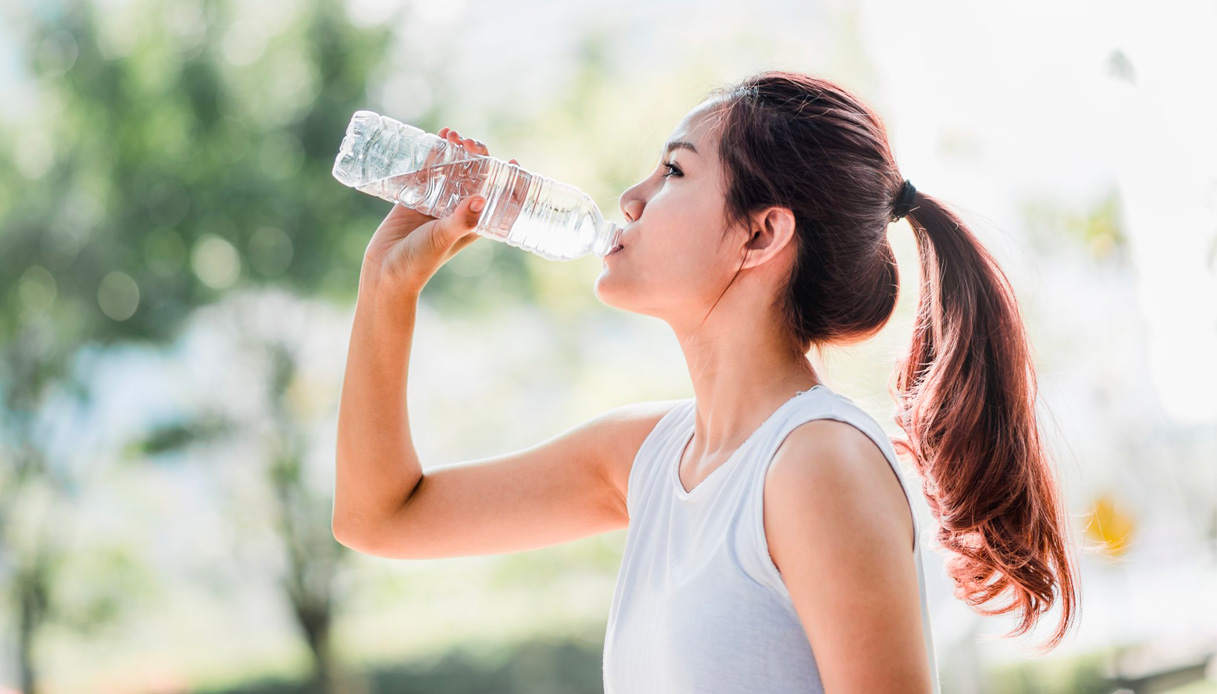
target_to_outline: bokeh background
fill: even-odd
[[[491,0],[0,0],[0,690],[32,692],[601,692],[601,640],[626,531],[520,554],[419,562],[367,558],[336,544],[330,533],[336,415],[362,251],[389,204],[339,185],[329,172],[350,114],[366,107],[435,132],[446,125],[487,142],[492,153],[586,190],[618,221],[617,195],[650,169],[674,124],[712,88],[769,67],[815,72],[857,92],[884,116],[902,172],[922,189],[955,204],[1012,277],[1035,349],[1043,427],[1056,456],[1082,561],[1082,622],[1069,639],[1048,656],[1035,653],[1053,619],[1028,639],[997,639],[1014,621],[976,616],[952,596],[941,557],[926,545],[926,575],[943,692],[1217,692],[1217,190],[1216,6],[1212,2],[1031,0],[1001,6],[963,1],[817,0],[571,2]],[[601,260],[551,261],[481,238],[444,267],[427,287],[417,324],[408,394],[415,440],[426,467],[524,449],[624,402],[692,397],[685,362],[665,323],[601,306],[591,291]],[[910,337],[918,274],[911,231],[903,221],[889,230],[903,272],[900,309],[888,328],[864,345],[832,352],[820,368],[831,386],[863,406],[895,436],[886,379]]]

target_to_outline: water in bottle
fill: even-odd
[[[496,158],[474,154],[435,135],[363,109],[352,116],[333,168],[333,176],[344,185],[435,217],[447,216],[463,198],[477,194],[487,200],[475,231],[481,235],[524,249],[551,260],[569,260],[592,253],[603,257],[617,247],[622,227],[605,219],[589,195],[574,187],[553,181]]]

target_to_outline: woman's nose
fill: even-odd
[[[619,199],[619,206],[627,222],[631,222],[636,221],[641,214],[644,206],[644,202],[638,192],[638,187],[634,186],[626,190]]]

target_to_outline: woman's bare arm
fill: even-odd
[[[504,553],[540,548],[626,527],[629,523],[625,500],[630,467],[644,439],[677,401],[641,402],[618,407],[530,448],[501,456],[436,467],[425,474],[412,441],[406,399],[409,360],[418,297],[396,294],[381,297],[371,288],[359,293],[339,411],[336,491],[332,524],[334,535],[341,543],[365,553],[390,558],[423,559]]]

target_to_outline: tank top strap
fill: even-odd
[[[807,422],[820,419],[831,419],[848,423],[861,431],[876,444],[895,473],[909,505],[915,536],[913,551],[919,556],[921,543],[919,522],[911,503],[911,498],[894,449],[887,435],[873,418],[848,398],[823,386],[818,386],[802,393],[785,407],[768,431],[753,443],[754,447],[749,453],[750,464],[745,466],[741,486],[740,532],[750,540],[745,545],[756,549],[740,556],[742,568],[753,578],[789,600],[790,595],[769,553],[763,518],[763,494],[765,477],[777,450],[794,429]]]
[[[772,436],[765,440],[766,448],[763,452],[764,465],[754,466],[753,474],[759,475],[763,479],[774,454],[790,433],[796,428],[807,422],[819,419],[830,419],[847,423],[864,433],[881,451],[895,474],[910,507],[916,544],[920,544],[919,519],[912,509],[912,496],[897,454],[888,435],[874,418],[851,399],[824,386],[818,386],[795,399],[792,407],[788,408],[775,428]]]
[[[901,486],[905,502],[909,503],[909,512],[913,517],[914,549],[920,545],[920,523],[913,509],[913,497],[894,446],[883,427],[867,412],[843,394],[829,390],[823,404],[811,403],[792,412],[786,423],[786,433],[807,422],[816,419],[832,419],[845,422],[867,435],[884,456]]]

